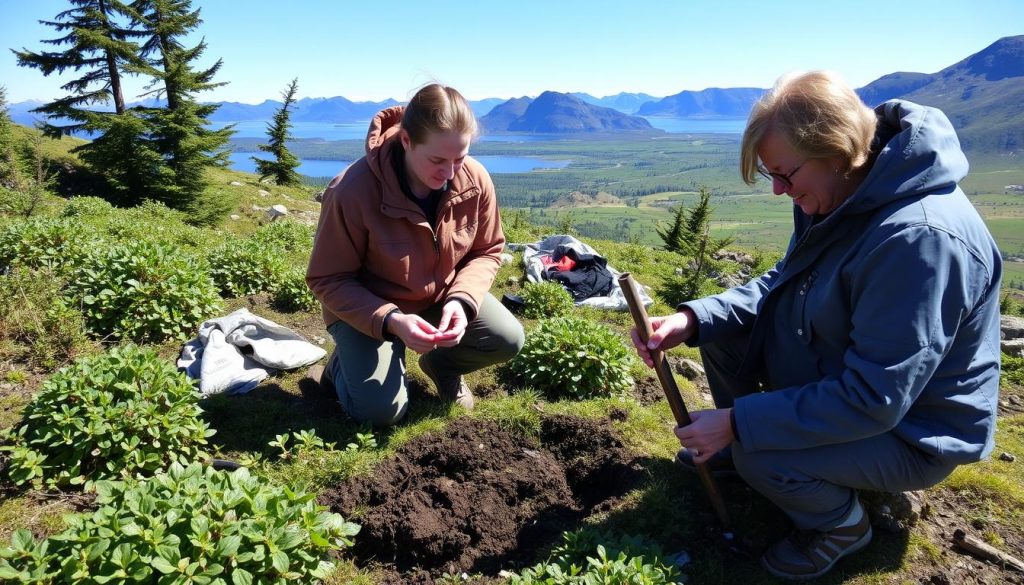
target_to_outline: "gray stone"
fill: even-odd
[[[278,217],[282,217],[288,215],[288,210],[285,206],[280,204],[276,204],[271,207],[267,212],[268,217],[272,220],[276,220]]]
[[[231,220],[236,220],[236,221],[240,219],[240,216],[237,214],[231,214],[230,217]]]
[[[880,529],[888,532],[897,533],[907,531],[916,524],[919,519],[927,515],[927,505],[922,492],[906,492],[892,493],[872,492],[864,494],[863,501],[868,508],[873,524]]]
[[[314,195],[314,201],[318,202],[322,202],[324,192],[323,190],[318,192]]]
[[[1002,315],[1000,318],[1001,334],[1001,338],[1005,340],[1024,338],[1024,318],[1011,315]]]
[[[999,457],[1000,461],[1010,462],[1014,462],[1016,458],[1013,454],[1007,452],[1003,452]]]
[[[702,382],[706,387],[706,375],[703,366],[699,363],[693,360],[685,358],[681,358],[672,361],[675,372],[692,381]]]
[[[243,183],[236,181],[231,181],[229,184],[232,186],[244,186]]]
[[[263,197],[267,197],[271,195],[271,193],[262,189],[258,191],[259,196]]]
[[[1001,342],[1001,351],[1006,354],[1012,357],[1024,357],[1024,338],[1018,338],[1014,339],[1003,339]]]

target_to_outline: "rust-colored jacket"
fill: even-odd
[[[487,171],[476,161],[468,156],[439,202],[434,230],[421,209],[403,193],[390,156],[393,148],[402,148],[398,134],[403,108],[399,106],[380,111],[370,124],[367,139],[367,153],[331,181],[324,194],[318,228],[305,281],[321,303],[326,326],[341,320],[367,335],[383,341],[383,318],[396,307],[406,313],[416,313],[440,301],[459,299],[467,305],[469,319],[473,319],[496,274],[505,240],[501,226],[494,188]]]

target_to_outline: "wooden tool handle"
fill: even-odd
[[[662,350],[649,350],[660,383],[678,426],[686,426],[692,422],[672,373],[666,356]],[[627,271],[618,277],[618,282],[622,290],[639,335],[641,341],[646,344],[654,333],[641,298],[637,283]],[[695,465],[697,472],[705,488],[712,505],[724,528],[729,531],[731,525],[724,502],[715,480],[704,463]]]

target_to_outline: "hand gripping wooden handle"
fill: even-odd
[[[692,422],[672,373],[667,358],[661,350],[650,350],[651,355],[657,375],[678,426],[686,426]],[[641,340],[645,345],[652,335],[653,331],[636,283],[629,273],[625,272],[617,278],[626,300]],[[726,530],[730,530],[731,525],[724,502],[715,480],[704,463],[695,465],[697,472],[704,486],[713,507],[721,523]]]

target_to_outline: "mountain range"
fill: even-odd
[[[947,114],[957,128],[961,141],[968,150],[1011,152],[1024,151],[1024,35],[1001,38],[985,49],[935,73],[897,72],[885,75],[857,90],[866,104],[874,105],[894,97],[938,107]],[[599,98],[585,93],[544,92],[536,98],[524,97],[510,99],[490,98],[469,102],[482,124],[489,132],[590,132],[655,131],[642,116],[746,118],[753,104],[766,89],[747,88],[710,88],[699,91],[684,91],[660,99],[644,93],[623,93]],[[354,102],[338,96],[327,98],[305,98],[297,101],[291,119],[297,123],[343,123],[366,122],[380,109],[401,103],[395,100]],[[220,107],[210,118],[215,122],[268,120],[282,104],[274,99],[257,104],[219,102]],[[43,102],[21,102],[8,105],[10,117],[16,122],[31,125],[35,116],[27,111]]]

